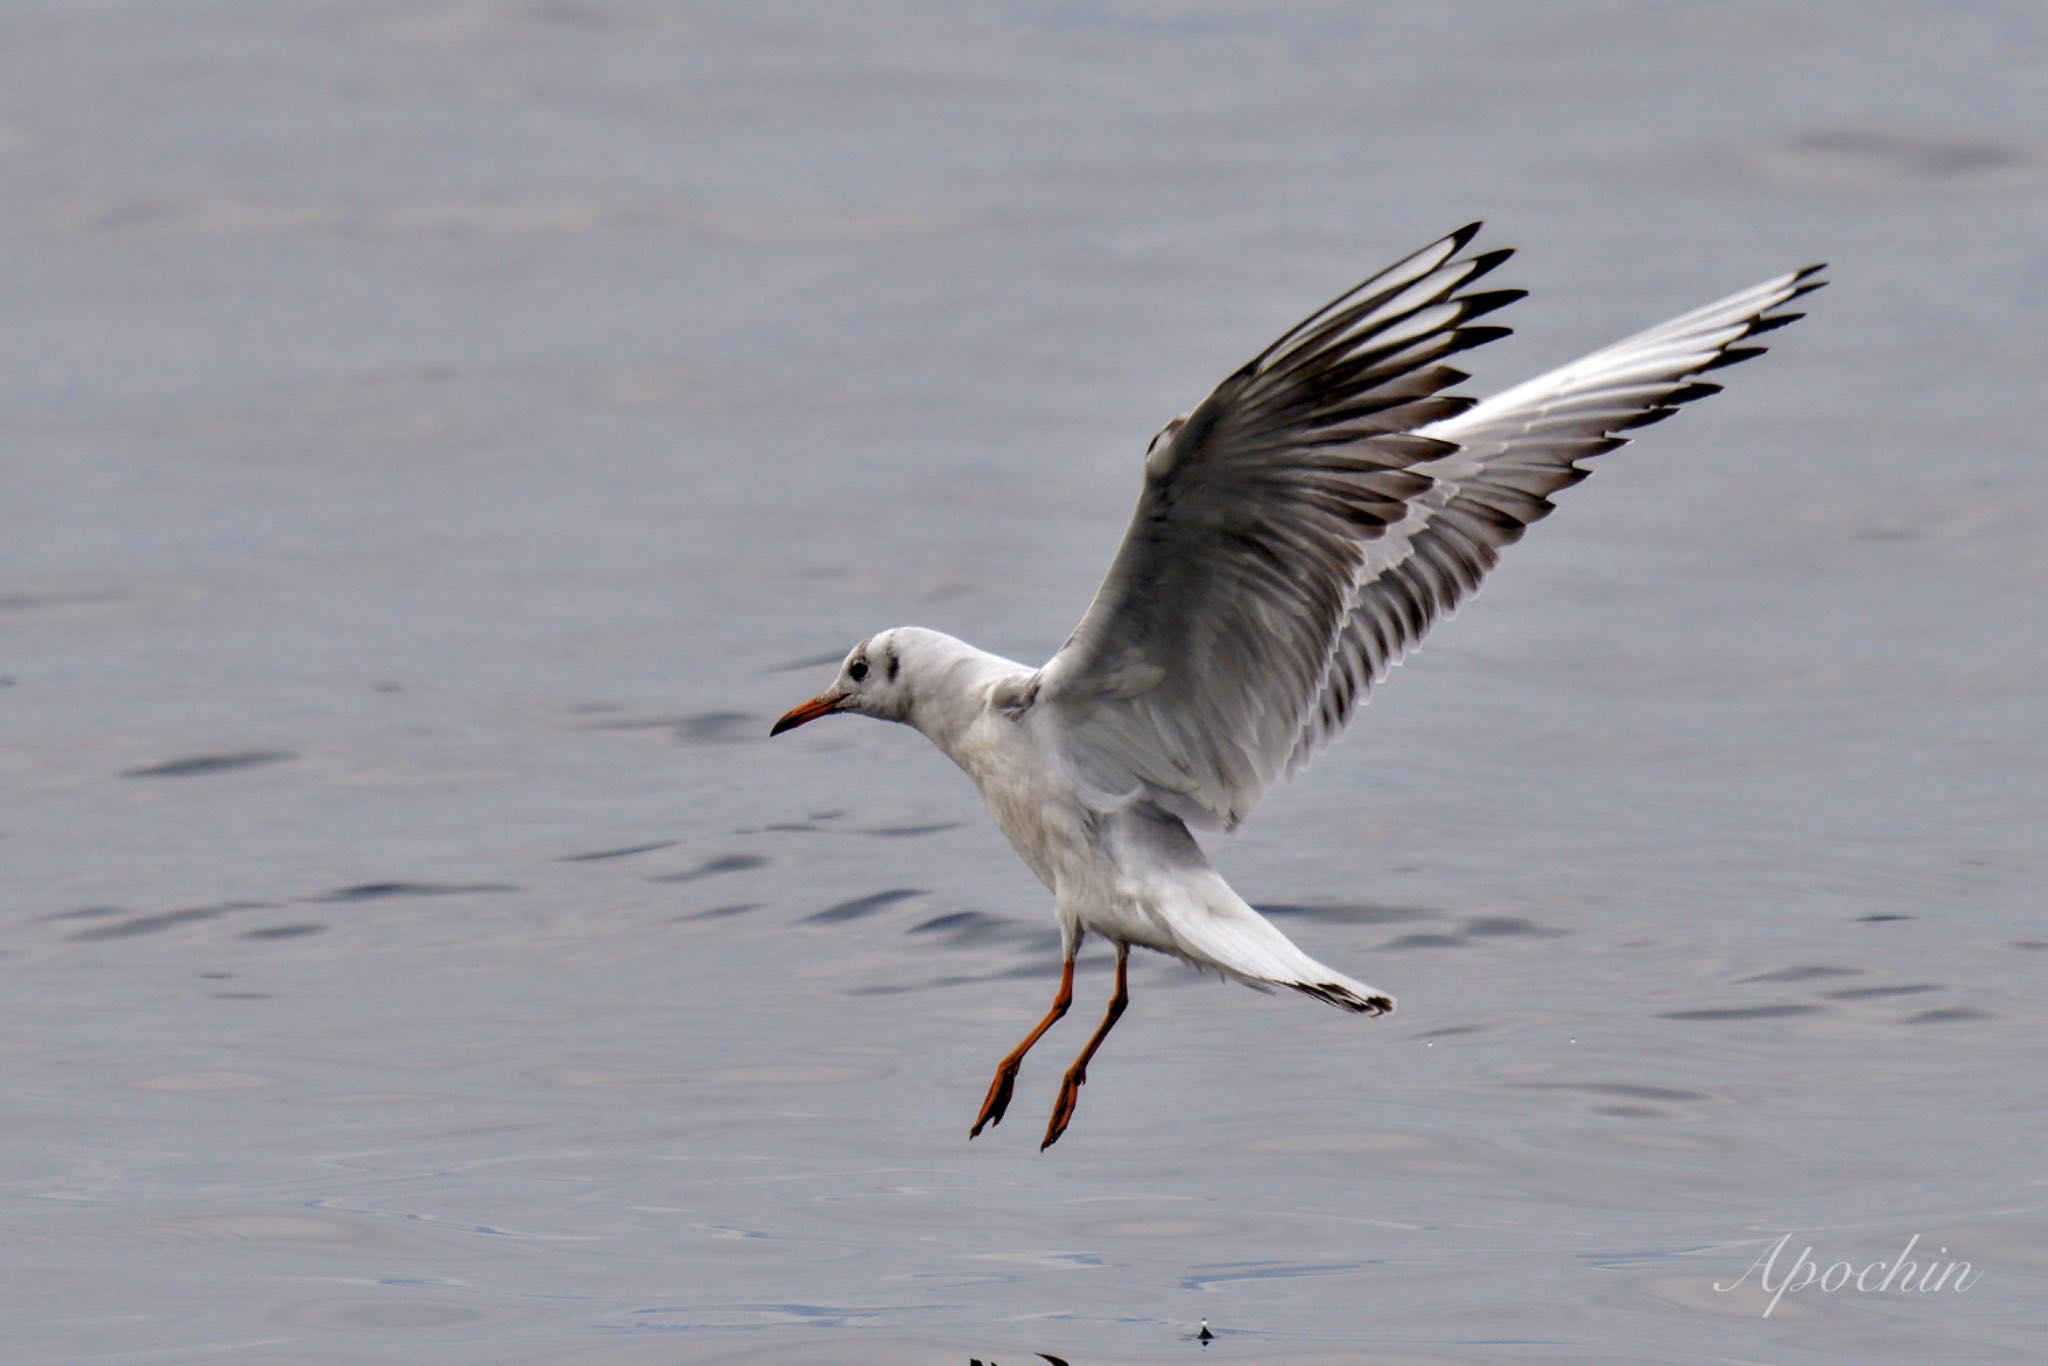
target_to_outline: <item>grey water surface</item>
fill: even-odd
[[[23,3],[0,9],[0,1350],[6,1362],[831,1362],[2029,1360],[2048,1338],[2048,1173],[2044,1169],[2048,588],[2048,19],[2037,4],[713,5],[600,0]],[[1076,1010],[1028,1062],[1006,1123],[966,1141],[992,1066],[1046,1007],[1059,956],[1048,904],[953,769],[911,732],[844,719],[765,739],[869,631],[917,622],[1038,660],[1077,620],[1124,526],[1148,437],[1291,322],[1363,274],[1475,216],[1514,246],[1515,337],[1472,356],[1476,390],[1510,381],[1764,277],[1824,257],[1835,283],[1727,389],[1614,456],[1387,685],[1346,742],[1213,851],[1227,875],[1312,953],[1400,995],[1385,1022],[1221,985],[1148,955],[1062,1144],[1037,1152],[1055,1082],[1109,992],[1107,952],[1084,954]],[[1969,1261],[1966,1289],[1766,1293],[1752,1267],[1789,1234],[1782,1262]]]

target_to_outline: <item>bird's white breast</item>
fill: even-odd
[[[1090,834],[1091,818],[1070,784],[1057,782],[1048,758],[1034,742],[1027,729],[993,709],[978,717],[953,746],[953,757],[972,778],[1000,828],[1024,862],[1063,901],[1087,895],[1108,871]]]

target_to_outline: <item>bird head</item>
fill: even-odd
[[[772,737],[828,714],[851,712],[887,720],[905,720],[910,706],[910,685],[904,666],[905,649],[911,646],[909,631],[891,630],[869,638],[854,647],[843,661],[831,686],[814,697],[789,710],[775,722],[770,731]]]

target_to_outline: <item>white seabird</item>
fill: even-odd
[[[1018,854],[1052,892],[1064,950],[1060,986],[1048,1014],[999,1065],[969,1137],[1003,1118],[1024,1053],[1069,1009],[1076,950],[1091,931],[1117,946],[1115,989],[1104,1020],[1065,1076],[1041,1148],[1067,1128],[1088,1063],[1127,1004],[1126,962],[1132,944],[1161,951],[1261,989],[1282,985],[1363,1015],[1390,1013],[1393,997],[1311,958],[1226,885],[1188,830],[1234,827],[1271,787],[1330,744],[1390,668],[1473,593],[1505,547],[1551,510],[1550,496],[1586,477],[1577,462],[1624,445],[1628,433],[1720,388],[1698,377],[1762,352],[1750,339],[1802,316],[1782,307],[1823,284],[1814,265],[1759,284],[1476,403],[1445,392],[1468,377],[1444,359],[1507,333],[1474,321],[1523,296],[1521,291],[1471,288],[1512,254],[1505,249],[1463,256],[1477,223],[1442,238],[1344,294],[1296,326],[1152,440],[1135,517],[1093,603],[1063,647],[1040,669],[1002,658],[936,631],[904,626],[869,637],[850,651],[830,688],[779,718],[771,736],[832,713],[850,712],[913,725],[969,775]]]

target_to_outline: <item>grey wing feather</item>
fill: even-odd
[[[1381,272],[1293,328],[1154,441],[1133,523],[1095,600],[1069,640],[1040,673],[1039,709],[1077,773],[1107,793],[1140,793],[1193,823],[1233,825],[1283,773],[1328,683],[1331,661],[1369,563],[1367,546],[1410,518],[1414,501],[1438,485],[1426,466],[1456,453],[1453,443],[1417,432],[1465,411],[1471,402],[1442,392],[1466,377],[1444,359],[1506,332],[1471,321],[1521,296],[1519,291],[1470,292],[1469,286],[1508,257],[1506,250],[1459,257],[1479,227],[1474,223]]]
[[[1740,292],[1526,382],[1414,434],[1447,443],[1451,451],[1413,469],[1429,486],[1408,500],[1406,515],[1366,546],[1350,610],[1325,671],[1317,702],[1299,733],[1287,770],[1292,773],[1333,742],[1376,684],[1435,624],[1471,597],[1502,551],[1553,508],[1549,497],[1590,473],[1575,462],[1625,445],[1623,432],[1668,417],[1680,405],[1719,390],[1697,376],[1763,352],[1745,341],[1802,316],[1776,310],[1823,285],[1814,265]]]

